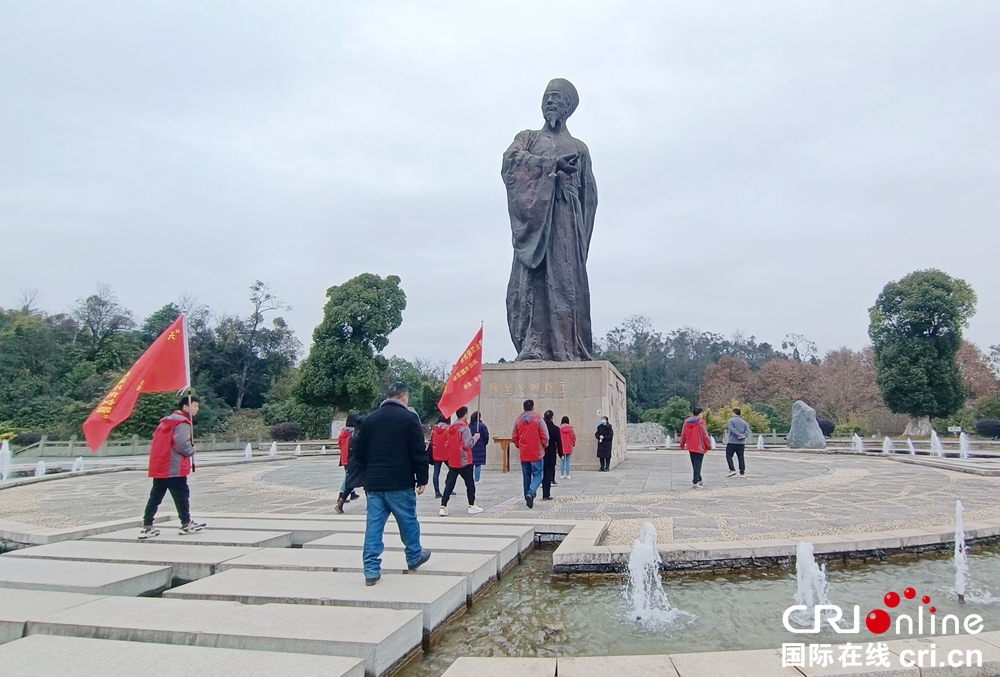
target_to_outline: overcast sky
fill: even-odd
[[[22,288],[38,288],[47,311],[64,310],[103,281],[140,317],[189,291],[217,312],[246,312],[247,286],[259,277],[294,308],[285,316],[307,348],[330,287],[363,272],[400,275],[409,305],[386,353],[454,361],[485,319],[487,360],[514,356],[505,320],[505,296],[512,255],[505,192],[499,173],[502,153],[519,130],[541,126],[540,99],[547,80],[562,76],[576,83],[581,102],[568,127],[590,146],[600,197],[589,264],[595,337],[634,313],[646,314],[660,331],[687,325],[728,335],[738,329],[776,344],[790,331],[811,337],[822,350],[866,345],[867,311],[885,282],[931,266],[968,280],[980,297],[967,337],[983,346],[1000,342],[1000,39],[1000,2],[920,1],[690,2],[146,2],[2,0],[0,9],[0,306],[14,306]]]

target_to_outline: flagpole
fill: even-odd
[[[191,413],[192,401],[191,374],[190,364],[189,337],[187,318],[186,314],[182,316],[182,328],[184,336],[184,352],[186,372],[186,383],[187,401],[189,409],[190,427],[190,443],[194,448],[194,440],[193,413]],[[195,472],[196,466],[194,456],[192,455],[191,462],[192,472]]]
[[[482,386],[482,382],[480,379],[480,389],[479,394],[477,400],[477,406],[476,408],[478,413],[477,422],[477,434],[481,434],[482,421],[481,400]],[[484,321],[481,321],[481,327],[480,331],[483,332],[484,328]]]

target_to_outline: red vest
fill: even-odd
[[[469,429],[468,422],[459,420],[449,428],[447,435],[447,462],[449,467],[457,469],[473,465],[473,457],[471,448],[465,447],[463,440],[463,431]]]
[[[523,413],[516,419],[512,437],[515,445],[519,451],[520,461],[525,462],[536,462],[543,459],[548,440],[548,432],[541,415],[536,412],[532,411]]]
[[[448,433],[450,426],[447,424],[439,423],[434,426],[431,436],[432,458],[433,462],[444,462],[448,460],[448,455],[446,447],[446,442],[448,438]]]
[[[177,426],[183,423],[190,423],[190,418],[185,414],[175,411],[172,415],[163,418],[154,432],[150,453],[148,472],[148,477],[164,479],[175,477],[185,477],[189,475],[191,470],[191,459],[182,455],[174,450],[174,433]]]
[[[349,428],[345,428],[339,433],[338,444],[340,451],[340,460],[339,464],[342,466],[347,466],[349,458],[349,449],[352,432]]]

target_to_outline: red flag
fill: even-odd
[[[113,428],[130,417],[141,392],[179,391],[190,385],[187,337],[184,316],[180,317],[161,334],[132,367],[120,379],[83,424],[84,435],[93,454],[105,442]]]
[[[438,406],[442,414],[449,417],[454,414],[457,410],[477,397],[481,392],[483,330],[482,327],[456,364],[446,386]]]

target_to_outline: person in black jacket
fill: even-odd
[[[562,448],[561,431],[554,423],[554,412],[548,409],[543,416],[548,434],[548,440],[543,461],[543,480],[542,484],[543,492],[542,500],[552,500],[551,493],[551,486],[555,484],[555,470],[558,456],[562,456]]]
[[[599,471],[604,472],[610,471],[610,463],[612,452],[613,437],[614,433],[613,428],[608,419],[605,415],[601,421],[594,436],[598,441],[597,457],[600,463]]]
[[[364,476],[364,485],[367,495],[367,520],[363,556],[366,585],[375,585],[381,576],[381,555],[384,550],[384,528],[390,514],[395,517],[405,549],[407,563],[410,570],[415,570],[430,558],[432,552],[421,548],[419,523],[416,512],[416,496],[423,493],[428,481],[428,471],[423,434],[419,417],[408,409],[409,389],[404,383],[395,383],[390,387],[386,399],[377,410],[368,415],[361,426],[350,462]]]

